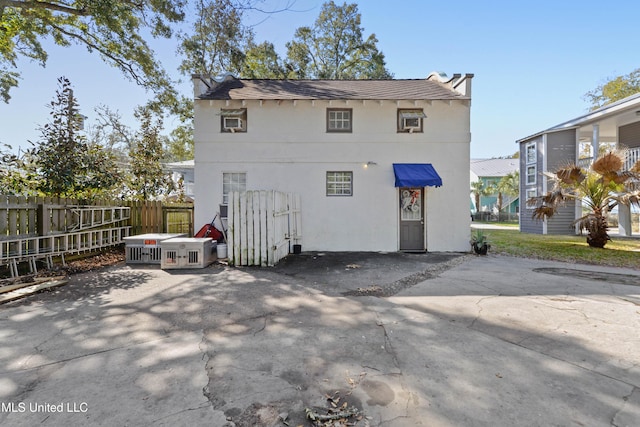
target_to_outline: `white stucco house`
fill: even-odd
[[[194,75],[195,123],[195,224],[208,223],[226,202],[229,191],[272,190],[297,193],[301,196],[302,244],[303,251],[468,251],[470,227],[469,204],[470,120],[472,74],[449,77],[439,73],[433,73],[424,79],[388,80],[278,80],[238,79],[231,76],[216,80]]]
[[[194,160],[184,160],[186,161],[171,162],[164,165],[165,169],[171,174],[171,179],[177,187],[182,185],[184,196],[190,199],[194,199]]]

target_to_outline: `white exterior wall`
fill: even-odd
[[[393,163],[432,163],[444,182],[442,188],[427,187],[425,195],[427,242],[427,251],[469,251],[469,166],[470,146],[469,101],[402,102],[382,101],[258,101],[219,101],[195,100],[195,225],[209,223],[222,203],[222,172],[247,172],[247,190],[275,190],[300,194],[302,215],[302,248],[306,251],[397,251],[399,247],[399,212],[398,189],[394,187]],[[427,117],[424,121],[424,133],[397,133],[397,108],[423,108]],[[220,133],[220,108],[247,108],[247,133]],[[326,196],[326,171],[353,171],[353,196]],[[353,133],[326,133],[326,108],[352,108]],[[367,161],[378,163],[365,168]]]

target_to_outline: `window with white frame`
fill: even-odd
[[[246,191],[246,173],[242,172],[234,172],[230,173],[223,173],[223,203],[221,204],[228,205],[228,197],[229,193],[234,191],[241,192]]]
[[[221,119],[221,132],[227,132],[231,133],[242,132],[247,132],[247,109],[222,109],[220,113]]]
[[[526,169],[526,184],[531,185],[529,184],[534,184],[536,183],[536,179],[537,171],[536,165],[528,165]]]
[[[537,159],[537,151],[536,142],[531,142],[527,144],[526,144],[525,148],[526,164],[529,164],[536,163]]]
[[[536,206],[531,206],[526,202],[530,199],[534,197],[537,197],[537,189],[535,188],[528,188],[526,191],[526,200],[524,201],[527,208],[528,209],[534,209],[535,207]]]
[[[423,132],[423,122],[426,117],[422,109],[398,109],[398,126],[397,131],[400,132],[412,133],[417,132]]]
[[[330,171],[326,173],[326,196],[353,196],[353,172],[349,171]]]
[[[334,108],[332,109],[327,109],[327,132],[352,132],[352,109],[338,109]]]

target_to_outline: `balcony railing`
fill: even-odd
[[[633,167],[636,162],[640,161],[640,147],[636,148],[628,149],[627,154],[625,159],[625,163],[624,170],[629,170]]]
[[[626,155],[624,163],[623,170],[628,171],[633,167],[636,162],[640,161],[640,146],[635,148],[631,148],[626,150]],[[594,160],[592,157],[586,158],[578,159],[576,163],[577,166],[585,169],[590,167]]]

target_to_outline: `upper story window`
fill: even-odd
[[[331,171],[326,173],[326,196],[353,196],[353,172],[349,171]]]
[[[531,165],[526,167],[526,183],[527,185],[531,185],[536,184],[536,180],[537,170],[536,165]]]
[[[531,142],[525,145],[525,154],[526,164],[529,164],[536,163],[537,159],[537,153],[536,142]]]
[[[412,133],[417,132],[423,132],[423,122],[426,117],[422,109],[398,109],[398,127],[397,131],[400,132]]]
[[[247,109],[222,109],[220,113],[221,119],[221,132],[227,132],[231,133],[240,132],[247,132]]]
[[[352,132],[352,109],[343,109],[331,108],[327,110],[327,132]]]

